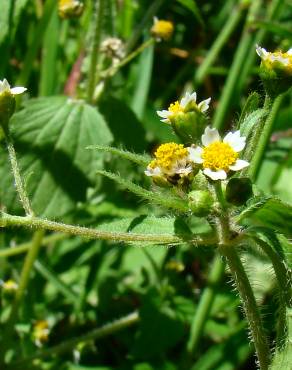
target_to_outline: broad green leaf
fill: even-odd
[[[27,191],[36,214],[48,217],[59,217],[75,209],[78,201],[85,201],[86,191],[89,186],[94,183],[96,176],[94,176],[96,169],[102,167],[102,156],[94,152],[85,149],[88,145],[101,144],[105,145],[110,143],[112,136],[102,117],[95,109],[81,101],[76,101],[63,97],[53,97],[35,99],[27,102],[24,109],[13,116],[11,123],[12,133],[19,161],[21,172],[26,180]],[[16,194],[6,153],[2,151],[0,159],[0,189],[1,201],[11,212],[19,212],[19,204]]]
[[[178,2],[186,8],[190,10],[194,15],[198,22],[203,26],[204,26],[204,22],[200,11],[198,6],[196,0],[177,0],[177,2]]]
[[[273,230],[287,235],[288,236],[292,236],[292,207],[290,204],[286,203],[275,197],[258,197],[252,199],[248,204],[247,208],[244,210],[242,212],[237,218],[240,221],[246,220],[269,228]]]

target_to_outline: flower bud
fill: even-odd
[[[73,18],[78,17],[82,14],[84,7],[83,3],[81,1],[77,0],[59,0],[58,8],[59,16],[62,18]]]
[[[22,87],[17,87],[11,88],[8,82],[5,78],[2,82],[0,79],[0,124],[3,127],[7,126],[10,118],[14,112],[15,110],[15,95],[21,94],[26,91],[26,88]]]
[[[173,103],[169,106],[168,110],[157,111],[157,114],[163,119],[160,121],[167,123],[171,125],[174,131],[181,139],[185,144],[192,143],[198,141],[202,134],[207,124],[207,117],[204,113],[209,109],[210,98],[206,99],[199,103],[196,102],[197,96],[196,92],[191,93],[187,92],[183,98],[179,101]]]
[[[189,202],[189,206],[192,212],[195,216],[202,217],[207,215],[211,212],[213,204],[214,204],[214,200],[211,193],[207,190],[193,190],[195,191],[191,191],[188,195]]]
[[[14,295],[18,288],[18,285],[14,280],[10,279],[6,281],[0,281],[0,284],[2,288],[3,292],[5,296],[9,297]]]
[[[253,193],[252,190],[252,184],[250,179],[248,178],[231,178],[227,184],[225,192],[226,201],[237,206],[239,206],[245,204],[247,200],[251,197]]]
[[[265,88],[268,94],[273,98],[280,94],[285,92],[291,87],[292,83],[292,48],[285,53],[280,51],[272,53],[267,51],[263,48],[257,46],[256,49],[257,54],[261,57],[260,76],[263,82]]]

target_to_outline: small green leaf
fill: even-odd
[[[240,125],[240,133],[247,138],[257,124],[264,118],[267,113],[267,111],[263,109],[258,109],[246,115],[242,121]]]
[[[149,163],[151,159],[150,156],[137,154],[124,150],[113,147],[106,146],[100,145],[93,145],[95,146],[90,146],[85,149],[88,149],[95,150],[110,153],[114,155],[116,155],[124,159],[128,160],[141,166],[146,167]]]
[[[238,121],[238,128],[240,127],[246,116],[259,108],[260,100],[260,95],[256,92],[252,92],[248,97],[242,109],[240,117]]]
[[[163,207],[174,209],[183,213],[189,211],[186,201],[183,200],[170,194],[164,194],[147,190],[139,186],[128,180],[124,179],[117,175],[106,171],[97,171],[97,175],[98,174],[102,175],[111,179],[123,187],[135,194],[149,201],[159,205]]]
[[[241,214],[237,217],[237,221],[241,221],[246,220],[271,229],[287,235],[288,236],[292,236],[292,230],[291,226],[292,222],[292,207],[290,204],[286,203],[275,197],[256,197],[251,200],[248,204],[247,208],[241,212]]]
[[[24,109],[12,117],[11,127],[21,171],[25,179],[29,178],[26,185],[29,197],[32,202],[32,206],[36,214],[48,217],[59,217],[75,209],[78,201],[84,201],[87,189],[96,179],[94,174],[97,167],[102,168],[103,157],[85,149],[88,145],[101,144],[105,145],[110,143],[112,136],[100,114],[92,107],[81,101],[75,101],[64,97],[37,98],[27,102]],[[0,199],[7,208],[14,213],[20,212],[20,208],[14,187],[10,166],[6,153],[2,152],[0,158]]]

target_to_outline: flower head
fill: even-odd
[[[49,337],[49,324],[47,320],[39,320],[34,323],[32,336],[35,343],[38,347],[41,347],[44,343],[48,341]]]
[[[109,58],[112,60],[112,64],[115,65],[119,63],[121,59],[123,59],[125,55],[125,50],[124,45],[121,39],[113,37],[108,37],[110,38],[107,38],[102,42],[100,50]]]
[[[0,79],[0,98],[2,94],[5,94],[16,95],[24,93],[27,89],[28,88],[22,87],[17,87],[11,88],[7,80],[5,79],[4,78],[2,82]]]
[[[182,144],[178,144],[171,142],[159,146],[154,155],[156,157],[149,164],[145,172],[146,175],[151,177],[155,180],[165,180],[171,183],[177,182],[180,179],[189,175],[193,170],[193,165],[189,157],[189,148],[185,148]]]
[[[154,37],[159,41],[162,40],[166,40],[166,41],[170,39],[172,35],[174,30],[174,26],[172,22],[164,20],[160,20],[156,17],[154,17],[154,23],[151,29],[151,32]]]
[[[162,118],[161,121],[169,124],[179,115],[187,113],[193,111],[197,111],[203,113],[207,111],[209,107],[209,104],[212,98],[209,98],[197,104],[196,99],[197,101],[197,96],[196,92],[191,93],[187,92],[183,98],[179,101],[170,104],[167,110],[157,111],[158,116]]]
[[[6,281],[0,281],[0,285],[2,286],[3,291],[7,293],[11,293],[15,292],[18,288],[18,285],[14,280],[10,279]]]
[[[202,136],[202,141],[203,147],[193,147],[189,148],[191,160],[195,163],[202,164],[204,174],[214,180],[223,180],[227,178],[227,173],[230,171],[238,171],[248,166],[248,162],[244,160],[238,159],[238,153],[244,149],[246,138],[240,136],[240,131],[230,132],[224,137],[223,142],[217,130],[209,127],[206,127],[204,134]]]
[[[59,0],[58,9],[58,10],[60,17],[64,18],[77,17],[81,15],[83,11],[84,6],[82,2],[78,0]]]
[[[256,47],[256,51],[257,53],[260,57],[265,68],[273,70],[281,70],[286,73],[292,75],[292,48],[291,48],[286,52],[277,51],[275,52],[269,52],[265,49],[257,45]]]

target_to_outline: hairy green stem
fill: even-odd
[[[225,265],[220,255],[216,255],[212,263],[210,268],[210,272],[207,283],[207,286],[204,290],[199,302],[191,327],[190,336],[187,345],[187,350],[190,357],[194,354],[196,350],[202,335],[210,312],[213,304],[216,293],[217,288],[221,281],[225,270]]]
[[[279,294],[279,300],[278,323],[277,328],[276,347],[279,349],[283,348],[286,342],[287,342],[286,338],[288,334],[288,321],[289,319],[287,315],[288,310],[292,308],[292,279],[291,272],[286,265],[285,260],[267,243],[255,235],[251,235],[252,239],[264,252],[268,256],[272,263],[276,276]]]
[[[127,64],[135,58],[143,51],[148,47],[156,42],[154,38],[150,38],[146,41],[135,50],[131,53],[124,59],[118,64],[107,69],[101,72],[101,76],[106,78],[107,77],[112,76],[121,68]]]
[[[23,217],[10,215],[2,212],[0,215],[0,227],[25,227],[29,229],[35,229],[48,230],[73,235],[81,236],[89,239],[106,240],[117,242],[150,242],[162,244],[173,244],[185,242],[183,237],[173,235],[157,234],[139,234],[128,232],[112,232],[97,230],[90,228],[83,227],[65,224],[34,217]],[[215,237],[206,238],[202,236],[195,236],[194,238],[187,241],[197,245],[213,244],[216,239]]]
[[[268,344],[260,315],[252,289],[248,278],[238,255],[234,247],[230,246],[220,245],[219,250],[223,256],[225,256],[226,260],[234,279],[242,301],[244,309],[250,328],[256,352],[259,362],[261,370],[267,370],[270,362],[270,352]]]
[[[283,99],[283,95],[279,95],[274,101],[270,112],[266,120],[263,125],[259,125],[259,126],[256,130],[256,136],[255,147],[254,154],[252,158],[248,173],[252,181],[256,179],[259,171],[261,162],[272,132],[275,121]]]
[[[53,347],[36,352],[34,355],[28,357],[11,364],[11,368],[16,369],[23,369],[23,366],[31,362],[35,359],[42,358],[46,358],[52,356],[58,355],[65,352],[71,351],[80,343],[84,342],[88,342],[102,338],[113,334],[119,331],[130,327],[139,322],[139,316],[138,312],[134,311],[128,315],[105,325],[99,328],[95,329],[84,335],[80,336],[76,338],[70,339]]]
[[[3,340],[4,338],[4,343],[2,343],[2,357],[5,352],[9,348],[11,344],[11,340],[13,333],[14,326],[16,322],[18,317],[18,313],[20,305],[26,293],[32,268],[38,254],[44,234],[44,230],[39,230],[34,233],[32,244],[26,256],[21,273],[20,278],[18,289],[17,289],[9,316],[4,333]]]
[[[250,20],[254,18],[257,14],[262,4],[262,0],[254,0],[251,5],[248,13],[244,29],[242,35],[241,39],[237,48],[229,74],[223,90],[219,104],[214,117],[214,126],[218,129],[223,128],[226,116],[232,100],[233,99],[234,91],[238,82],[238,79],[246,59],[246,55],[247,55],[252,46],[254,35],[250,28]]]
[[[222,48],[226,43],[230,36],[236,28],[238,24],[242,17],[243,7],[239,5],[234,10],[230,16],[227,20],[221,31],[209,50],[206,57],[202,63],[196,71],[194,78],[194,82],[195,86],[200,85],[204,79],[210,68],[216,60]]]
[[[5,137],[6,142],[9,155],[10,162],[14,178],[15,184],[16,189],[20,200],[23,207],[27,216],[33,216],[33,212],[31,207],[30,202],[26,193],[24,185],[21,177],[16,154],[12,139],[9,132],[9,128],[7,127],[8,128],[3,128],[3,130]]]
[[[95,87],[98,79],[98,66],[100,58],[100,48],[102,28],[102,24],[105,4],[105,0],[95,0],[95,8],[93,14],[94,19],[93,20],[94,27],[93,32],[90,59],[90,63],[87,78],[87,102],[92,104],[93,100]]]

